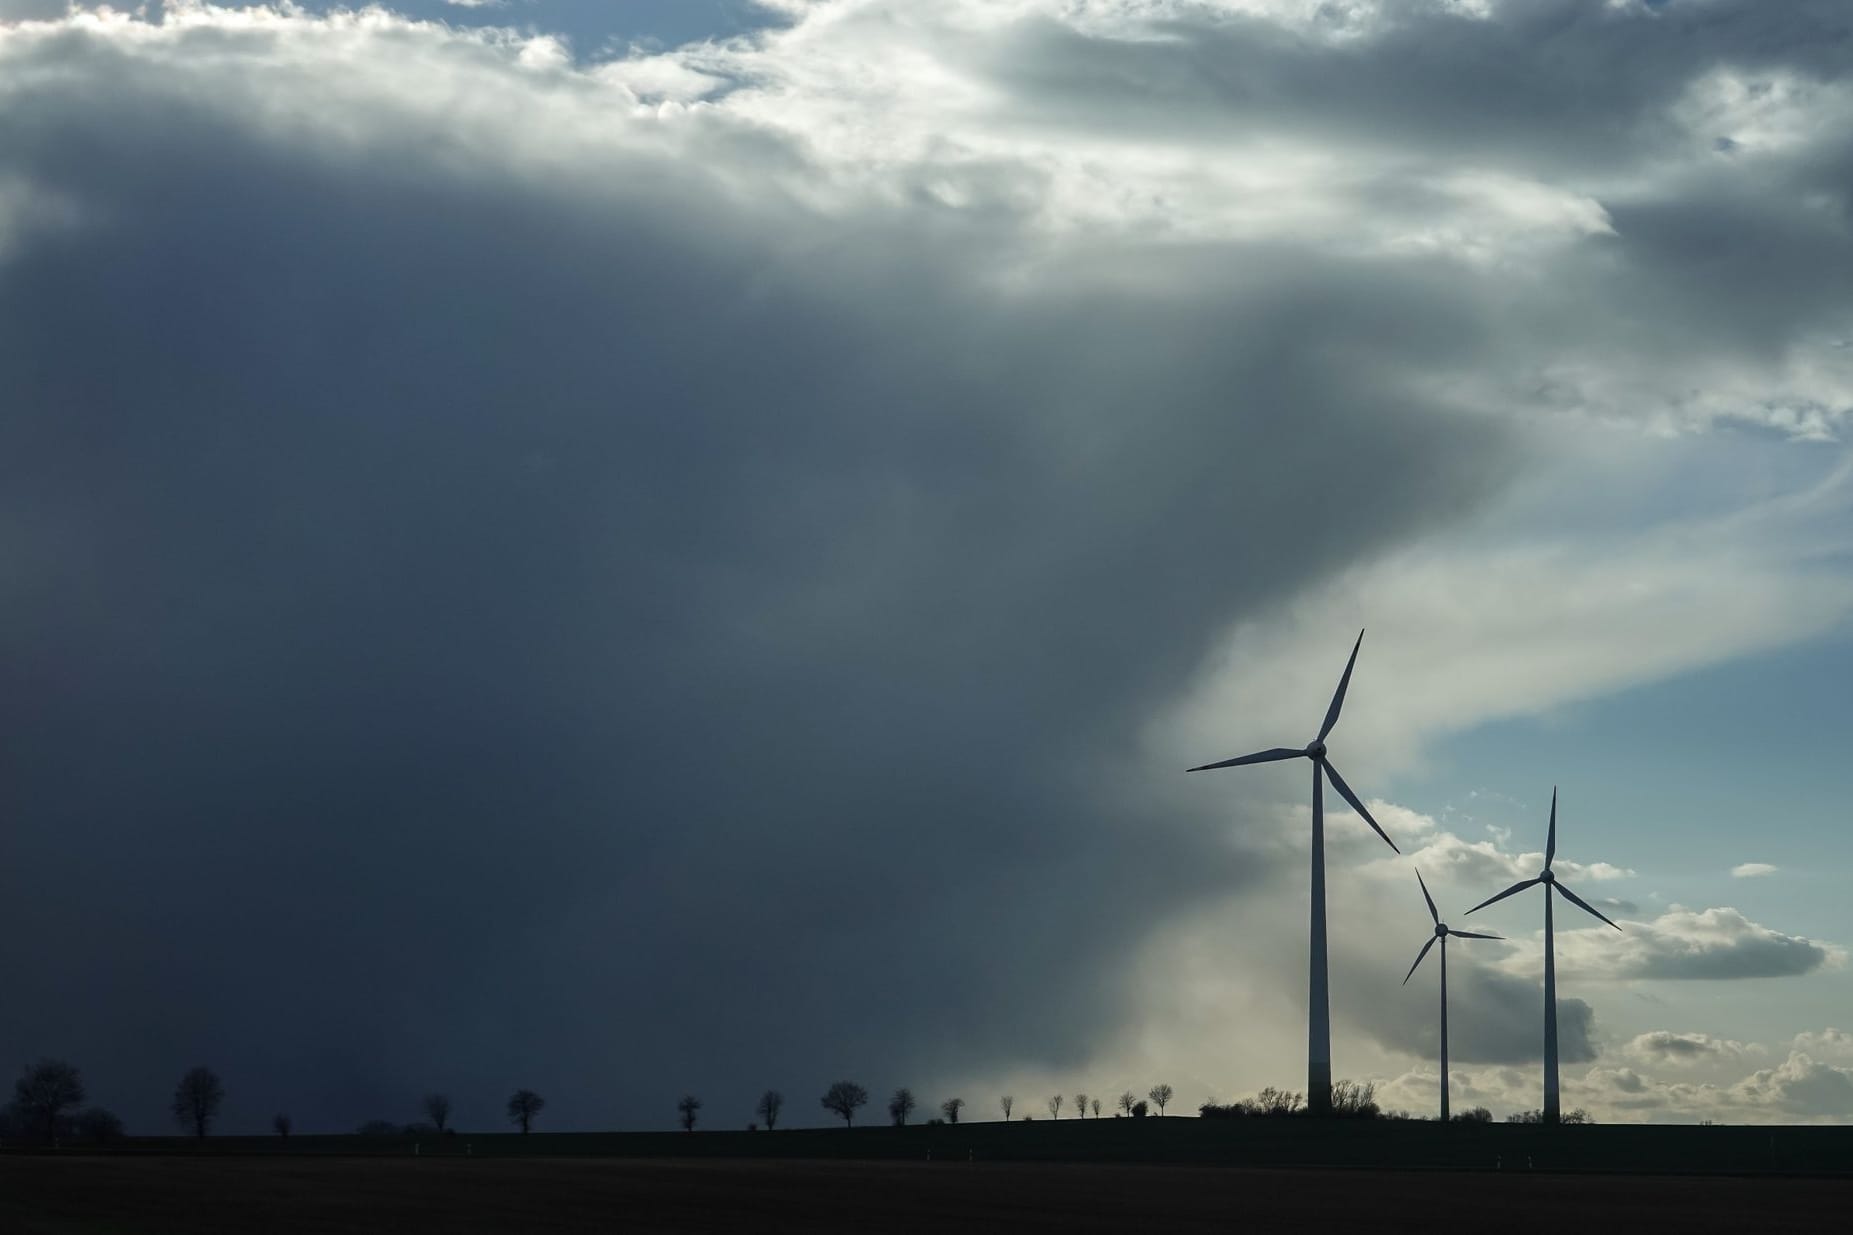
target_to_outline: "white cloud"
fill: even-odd
[[[1740,1103],[1804,1117],[1829,1117],[1840,1119],[1853,1118],[1853,1070],[1817,1061],[1797,1050],[1776,1068],[1759,1070],[1735,1084],[1729,1092],[1732,1099]]]
[[[1675,906],[1651,921],[1622,920],[1620,934],[1605,926],[1566,930],[1559,926],[1556,937],[1559,976],[1601,980],[1717,980],[1794,976],[1844,964],[1846,953],[1840,946],[1783,933],[1754,922],[1732,907],[1717,907],[1696,911]],[[1541,968],[1540,949],[1529,947],[1516,950],[1504,965],[1513,972],[1535,972]]]
[[[1756,862],[1751,862],[1738,865],[1732,868],[1731,875],[1736,878],[1753,878],[1771,875],[1777,872],[1779,868],[1771,864]]]
[[[1639,1034],[1622,1047],[1622,1052],[1645,1064],[1662,1066],[1691,1067],[1710,1065],[1738,1059],[1748,1054],[1761,1052],[1761,1047],[1697,1032],[1678,1032],[1659,1030]]]
[[[1853,1063],[1853,1033],[1833,1027],[1829,1027],[1820,1031],[1805,1031],[1795,1036],[1792,1045],[1792,1051],[1817,1059]]]

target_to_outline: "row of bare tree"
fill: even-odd
[[[834,1082],[821,1098],[821,1106],[853,1127],[856,1112],[869,1101],[866,1088],[852,1081]],[[891,1123],[903,1127],[919,1105],[910,1087],[897,1088],[887,1106]],[[785,1099],[778,1090],[769,1089],[759,1098],[754,1111],[767,1130],[776,1129]],[[680,1124],[687,1132],[696,1129],[703,1102],[692,1094],[685,1094],[677,1103]],[[1130,1090],[1118,1097],[1119,1110],[1129,1116],[1144,1117],[1150,1109],[1146,1100],[1137,1099]],[[1077,1092],[1072,1109],[1083,1119],[1091,1112],[1096,1119],[1101,1115],[1102,1101]],[[1148,1100],[1162,1115],[1175,1094],[1170,1084],[1158,1084],[1149,1091]],[[945,1123],[957,1124],[967,1101],[956,1097],[941,1102],[939,1109]],[[1058,1093],[1046,1101],[1051,1118],[1059,1119],[1067,1098]],[[1005,1095],[998,1100],[1005,1121],[1011,1119],[1016,1106],[1015,1096]]]
[[[65,1140],[110,1141],[123,1135],[122,1120],[101,1107],[82,1108],[87,1095],[79,1070],[66,1061],[46,1058],[26,1067],[16,1082],[12,1102],[0,1111],[0,1137],[39,1137],[52,1144]],[[181,1129],[200,1138],[208,1136],[224,1102],[224,1087],[218,1076],[208,1067],[189,1068],[177,1085],[169,1108]],[[545,1098],[524,1087],[509,1097],[506,1109],[508,1119],[526,1134],[545,1104]],[[450,1098],[435,1092],[424,1099],[423,1109],[430,1122],[426,1127],[440,1134],[449,1132]],[[361,1126],[361,1134],[396,1133],[409,1129],[387,1121],[375,1120]],[[278,1137],[289,1138],[294,1122],[286,1112],[273,1117],[272,1126]]]

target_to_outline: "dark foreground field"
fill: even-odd
[[[1817,1231],[1844,1229],[1853,1183],[1837,1179],[1305,1170],[1106,1164],[597,1159],[159,1156],[46,1156],[0,1158],[0,1230],[12,1235],[138,1232],[580,1232],[960,1232],[1347,1230],[1433,1231],[1465,1226],[1492,1231]]]

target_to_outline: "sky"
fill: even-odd
[[[1558,874],[1624,930],[1562,910],[1556,935],[1566,1102],[1607,1121],[1853,1121],[1843,686],[1853,668],[1853,285],[1853,16],[1841,2],[1725,0],[860,0],[92,6],[0,0],[0,881],[1,1063],[67,1057],[133,1132],[166,1131],[172,1085],[196,1063],[224,1078],[223,1131],[343,1131],[448,1092],[460,1127],[499,1128],[510,1091],[537,1089],[552,1129],[670,1128],[686,1092],[711,1126],[743,1126],[769,1086],[797,1125],[830,1121],[816,1099],[838,1078],[970,1105],[1174,1086],[1179,1109],[1304,1082],[1308,786],[1301,762],[1186,775],[1185,767],[1313,737],[1357,631],[1367,631],[1332,754],[1403,854],[1335,805],[1328,820],[1335,1072],[1418,1114],[1437,1100],[1435,972],[1402,978],[1429,930],[1417,869],[1453,925],[1507,936],[1451,949],[1452,1100],[1506,1114],[1541,1102],[1541,925],[1535,893],[1460,915],[1539,866],[1552,787],[1560,792]]]

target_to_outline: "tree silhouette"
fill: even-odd
[[[1098,1097],[1091,1099],[1091,1109],[1094,1117],[1098,1119],[1101,1109],[1101,1101]]]
[[[783,1103],[782,1094],[776,1090],[769,1089],[762,1095],[755,1110],[763,1119],[768,1130],[774,1129]]]
[[[1063,1104],[1064,1099],[1062,1095],[1058,1094],[1050,1098],[1048,1104],[1052,1119],[1059,1119],[1059,1112]]]
[[[446,1131],[451,1108],[451,1102],[447,1095],[436,1093],[425,1096],[423,1103],[423,1109],[436,1131],[441,1134]]]
[[[99,1107],[90,1107],[79,1114],[75,1121],[75,1130],[83,1139],[97,1143],[105,1143],[119,1139],[124,1134],[123,1122],[114,1113]]]
[[[1330,1101],[1331,1114],[1341,1117],[1362,1118],[1376,1118],[1380,1113],[1380,1108],[1374,1098],[1375,1082],[1357,1082],[1342,1078],[1333,1084]]]
[[[172,1098],[171,1110],[178,1124],[193,1131],[196,1136],[202,1139],[207,1136],[211,1122],[216,1117],[224,1097],[223,1087],[215,1073],[203,1066],[196,1066],[183,1075]]]
[[[679,1121],[684,1130],[690,1132],[694,1130],[702,1104],[700,1100],[694,1096],[685,1094],[677,1103],[677,1108],[679,1112]]]
[[[1173,1090],[1170,1085],[1161,1083],[1153,1087],[1149,1092],[1148,1096],[1153,1104],[1157,1106],[1161,1117],[1173,1094]]]
[[[888,1106],[888,1111],[895,1126],[905,1126],[908,1117],[916,1107],[916,1099],[909,1088],[903,1087],[896,1090]]]
[[[965,1104],[965,1100],[955,1097],[947,1100],[942,1103],[940,1108],[948,1123],[956,1125],[959,1121],[959,1114]]]
[[[1294,1091],[1281,1090],[1269,1085],[1247,1104],[1258,1114],[1277,1117],[1297,1114],[1303,1107],[1304,1102],[1303,1095]]]
[[[1118,1100],[1119,1109],[1126,1114],[1131,1115],[1136,1099],[1131,1091],[1124,1091]]]
[[[291,1118],[287,1113],[279,1113],[273,1117],[273,1128],[279,1137],[286,1140],[290,1136],[293,1126]]]
[[[1006,1095],[1000,1098],[1000,1104],[1005,1120],[1009,1120],[1014,1102],[1014,1097],[1010,1095]]]
[[[48,1143],[55,1142],[59,1118],[65,1108],[80,1104],[85,1099],[85,1091],[78,1070],[67,1062],[46,1058],[24,1069],[15,1086],[14,1106],[28,1123],[42,1131]]]
[[[1088,1110],[1088,1096],[1082,1093],[1077,1093],[1074,1098],[1074,1102],[1076,1113],[1078,1118],[1086,1118]]]
[[[530,1131],[531,1122],[545,1106],[545,1099],[533,1091],[521,1088],[509,1097],[507,1105],[507,1116],[511,1122],[517,1124],[524,1135]]]
[[[853,1126],[854,1111],[867,1102],[867,1091],[858,1084],[848,1081],[834,1082],[820,1101],[824,1108],[845,1119],[846,1126]]]

